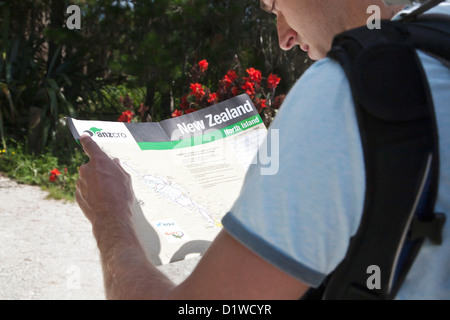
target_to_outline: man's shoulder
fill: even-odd
[[[325,77],[327,78],[331,76],[341,78],[345,77],[345,73],[341,66],[336,60],[327,57],[318,61],[317,61],[305,72],[300,80],[311,79],[317,79],[321,77]]]
[[[297,124],[302,123],[302,128],[308,128],[313,118],[323,123],[324,117],[342,115],[342,109],[351,109],[352,103],[350,85],[343,69],[337,62],[329,58],[325,58],[315,62],[298,80],[291,89],[284,102],[279,114],[275,120],[275,127],[286,127],[291,129],[298,128]]]
[[[327,98],[333,98],[330,89],[349,85],[344,70],[337,61],[329,58],[325,58],[315,62],[312,66],[310,66],[304,73],[293,87],[289,95],[301,95],[302,100],[310,98],[314,99],[321,98],[320,100]],[[323,93],[327,93],[326,97]]]

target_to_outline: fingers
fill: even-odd
[[[84,150],[87,155],[91,160],[95,160],[97,157],[105,154],[98,145],[89,135],[84,134],[80,136],[80,142],[83,147]]]
[[[88,202],[87,201],[87,200],[83,194],[83,189],[82,184],[83,184],[79,179],[77,182],[77,186],[75,194],[75,198],[80,208],[88,220],[92,223],[94,223],[94,218],[95,218],[91,213],[90,207]]]
[[[81,179],[78,179],[76,185],[75,198],[80,207],[83,210],[85,202],[82,192],[82,184]]]
[[[120,159],[116,158],[113,158],[112,160],[114,163],[118,168],[123,170]]]
[[[121,160],[117,158],[114,158],[113,161],[117,167],[118,167],[120,171],[126,175],[128,175],[127,171],[122,167]]]
[[[78,183],[77,182],[77,186],[75,194],[75,198],[80,207],[83,211],[85,201],[82,195],[81,190],[78,185]]]
[[[84,190],[86,185],[84,181],[83,182],[83,177],[80,175],[76,182],[76,191],[75,193],[77,202],[82,199],[84,198],[83,191]]]

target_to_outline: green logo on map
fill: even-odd
[[[99,129],[95,127],[93,127],[88,130],[84,131],[84,133],[88,133],[91,137],[95,135],[98,132],[100,132],[104,129]]]
[[[117,132],[106,132],[102,129],[96,128],[97,127],[93,127],[88,130],[84,131],[84,133],[88,133],[91,137],[95,136],[99,138],[113,138],[117,139],[120,138],[124,139],[128,137],[127,136],[125,133]]]

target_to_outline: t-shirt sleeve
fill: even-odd
[[[326,276],[332,272],[345,256],[350,239],[356,232],[361,218],[365,190],[364,163],[360,137],[349,84],[341,67],[329,58],[314,63],[292,89],[268,132],[267,139],[253,165],[249,169],[240,196],[223,220],[225,230],[247,247],[288,274],[313,287],[319,286]]]

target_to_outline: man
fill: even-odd
[[[240,197],[223,220],[224,229],[212,244],[190,276],[181,285],[175,285],[148,262],[133,229],[131,219],[134,196],[129,175],[123,170],[117,160],[110,160],[88,136],[81,137],[81,142],[90,159],[89,163],[81,167],[77,191],[77,201],[92,224],[101,254],[107,298],[116,299],[300,299],[310,287],[317,287],[339,264],[345,256],[349,241],[358,228],[363,208],[365,186],[364,165],[361,143],[349,85],[344,73],[337,63],[325,57],[331,46],[332,39],[337,33],[366,24],[368,18],[367,9],[370,5],[377,5],[381,10],[381,19],[392,19],[402,7],[386,7],[381,0],[262,0],[260,6],[276,15],[280,46],[286,50],[298,45],[318,62],[310,68],[292,89],[272,127],[280,132],[280,171],[274,176],[262,176],[257,165],[250,168]],[[448,269],[450,262],[450,226],[446,224],[444,234],[444,243],[441,247],[425,244],[397,297],[401,299],[430,298],[447,300],[450,296],[450,275]],[[431,85],[441,138],[441,179],[437,207],[439,212],[450,212],[450,201],[444,196],[450,194],[450,150],[442,146],[450,146],[450,109],[446,107],[450,98],[450,71],[432,57],[419,53]],[[449,11],[447,5],[441,5],[439,10]]]

